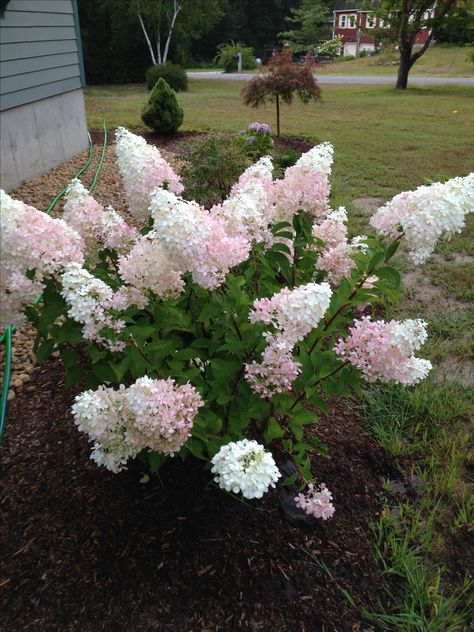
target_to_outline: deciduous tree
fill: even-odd
[[[406,89],[408,82],[408,76],[412,67],[425,52],[436,37],[442,26],[453,13],[459,3],[457,0],[438,0],[435,5],[434,16],[429,11],[434,5],[433,0],[382,0],[381,5],[376,12],[388,26],[383,33],[384,38],[394,42],[398,45],[400,60],[396,85],[396,89]],[[425,28],[430,30],[426,40],[419,49],[415,50],[416,36]]]
[[[276,102],[277,136],[280,136],[280,99],[287,104],[291,104],[296,96],[305,104],[312,100],[321,101],[321,92],[313,73],[314,63],[308,60],[302,65],[293,62],[291,52],[288,48],[279,53],[275,53],[264,68],[262,73],[246,83],[242,90],[244,103],[253,107],[258,107],[265,104],[268,99]]]
[[[139,22],[150,53],[152,64],[165,64],[168,58],[172,38],[180,30],[186,33],[187,37],[196,38],[209,31],[221,15],[219,7],[220,0],[129,0],[129,10],[135,15]]]

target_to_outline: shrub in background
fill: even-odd
[[[170,134],[176,132],[183,121],[183,110],[179,105],[177,100],[175,91],[171,88],[163,78],[160,78],[154,86],[150,95],[148,103],[144,108],[142,112],[142,119],[145,124],[159,134]]]
[[[272,152],[273,163],[275,170],[274,172],[276,177],[283,177],[285,170],[289,167],[293,166],[301,156],[301,153],[295,150],[291,149],[284,149],[286,150]]]
[[[314,51],[317,56],[334,58],[338,56],[340,52],[341,46],[341,41],[342,41],[340,37],[335,37],[337,38],[322,43],[315,48]]]
[[[158,80],[162,78],[166,81],[171,88],[177,92],[188,90],[188,79],[185,70],[179,65],[171,62],[167,62],[164,64],[157,64],[149,67],[146,73],[146,82],[148,90],[152,90]]]
[[[194,199],[201,204],[208,206],[221,202],[229,193],[232,186],[241,174],[250,163],[245,147],[228,137],[222,136],[206,137],[203,141],[199,142],[187,157],[187,162],[181,173],[183,178],[187,198]]]
[[[242,54],[242,66],[243,70],[252,70],[257,68],[257,64],[255,58],[253,48],[247,47],[240,43],[235,43],[233,42],[229,44],[221,44],[218,48],[218,52],[214,60],[214,62],[218,67],[223,68],[226,73],[236,72],[238,68],[237,56],[240,51]]]

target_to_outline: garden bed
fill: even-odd
[[[132,629],[136,632],[156,630],[370,630],[371,626],[363,622],[361,610],[378,610],[378,600],[385,602],[380,572],[372,555],[370,521],[378,519],[383,478],[395,474],[390,459],[367,435],[367,431],[352,413],[335,408],[319,425],[315,434],[330,447],[330,458],[314,458],[313,467],[319,479],[330,483],[336,508],[335,517],[326,523],[315,522],[295,528],[280,516],[278,490],[268,495],[263,502],[244,504],[213,486],[200,464],[175,460],[162,469],[161,478],[143,483],[139,464],[115,476],[90,462],[87,440],[75,428],[70,410],[74,394],[63,387],[63,370],[59,358],[38,368],[30,392],[22,392],[10,405],[3,456],[2,512],[4,537],[2,586],[4,593],[3,615],[5,630],[103,631]],[[346,589],[355,601],[353,608],[339,589]]]

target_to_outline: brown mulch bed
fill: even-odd
[[[372,440],[356,417],[336,411],[319,424],[316,435],[330,447],[331,458],[315,458],[313,468],[319,480],[325,481],[333,492],[337,512],[332,520],[293,527],[281,516],[277,489],[260,502],[243,504],[209,484],[210,477],[198,463],[173,460],[163,468],[160,476],[143,485],[141,465],[137,464],[117,476],[97,467],[89,458],[87,439],[75,428],[70,411],[74,393],[64,390],[62,362],[52,359],[36,371],[34,384],[10,403],[6,435],[2,458],[2,572],[1,576],[3,629],[13,631],[113,631],[270,630],[274,631],[369,630],[373,628],[362,619],[361,609],[375,610],[384,600],[380,572],[373,558],[369,524],[380,512],[381,477],[393,475],[392,463]],[[350,593],[358,606],[354,609],[340,592],[338,584]],[[327,564],[333,579],[318,564]]]

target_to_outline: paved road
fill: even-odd
[[[396,80],[396,76],[351,76],[317,75],[317,79],[320,84],[372,85],[394,85]],[[461,86],[470,86],[474,87],[474,77],[470,78],[466,77],[455,78],[449,77],[435,77],[413,75],[409,77],[409,85],[434,86],[446,86],[450,85]],[[202,72],[188,72],[188,77],[199,79],[234,80],[248,80],[256,75],[250,74],[228,73],[223,73],[219,71],[204,71]]]

